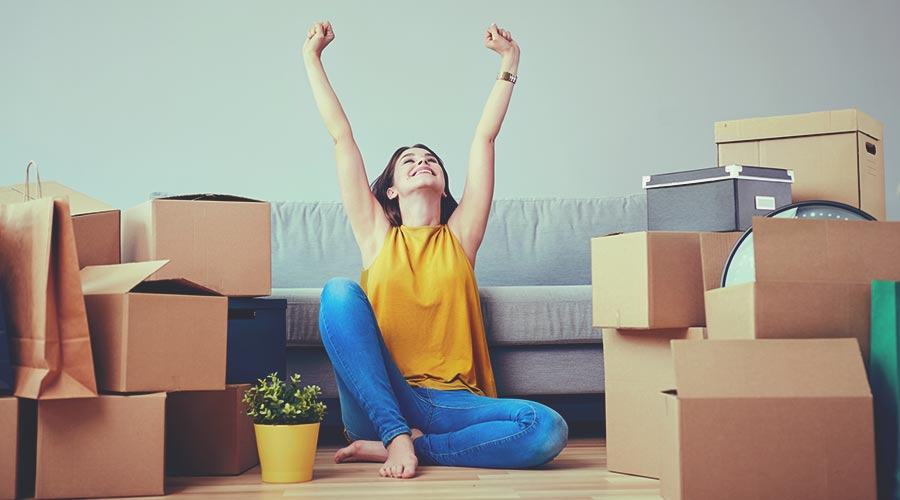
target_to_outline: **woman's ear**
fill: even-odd
[[[386,191],[386,196],[391,200],[395,198],[395,192],[392,188],[388,187]]]

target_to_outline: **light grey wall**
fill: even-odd
[[[236,193],[267,199],[339,200],[331,143],[315,109],[298,50],[310,22],[330,18],[338,38],[325,52],[325,65],[351,120],[372,180],[380,173],[395,146],[427,142],[445,159],[457,198],[462,192],[469,141],[499,66],[498,57],[482,46],[483,29],[493,20],[510,29],[522,48],[520,77],[497,147],[496,197],[587,197],[638,192],[641,175],[714,165],[713,122],[718,120],[856,107],[884,121],[889,217],[900,218],[900,156],[892,153],[900,141],[900,68],[896,54],[900,44],[900,1],[775,1],[484,2],[342,1],[301,2],[171,1],[1,1],[0,19],[0,184],[19,183],[26,160],[37,159],[45,179],[56,179],[123,208],[141,202],[151,191]]]

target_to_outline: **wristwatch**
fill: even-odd
[[[512,82],[510,83],[515,83],[517,79],[517,75],[511,73],[507,71],[501,72],[497,79],[499,80],[506,80]]]

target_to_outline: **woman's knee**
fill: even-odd
[[[349,278],[341,277],[336,277],[328,280],[325,284],[320,295],[319,312],[319,330],[321,335],[327,335],[331,333],[324,327],[324,323],[334,324],[335,320],[333,319],[337,314],[341,317],[351,312],[353,307],[359,302],[360,294],[364,294],[359,284]]]
[[[529,447],[530,455],[529,465],[536,466],[551,462],[566,447],[568,436],[568,425],[560,414],[548,406],[533,402],[535,413],[535,419],[534,423],[536,430],[532,435],[532,443]]]
[[[358,293],[361,289],[360,285],[352,279],[344,277],[335,277],[330,279],[324,284],[320,297],[320,303],[344,302],[356,298]]]

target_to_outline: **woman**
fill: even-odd
[[[315,101],[334,143],[341,198],[362,256],[363,268],[358,284],[347,278],[333,278],[326,283],[321,294],[319,325],[322,339],[335,371],[346,437],[351,444],[335,453],[335,462],[370,461],[385,462],[378,473],[383,477],[413,478],[418,463],[461,466],[506,468],[533,467],[550,461],[565,447],[569,429],[560,415],[545,405],[521,399],[498,399],[487,347],[474,268],[476,254],[483,237],[491,205],[494,177],[494,142],[509,104],[519,58],[519,48],[509,32],[491,24],[484,37],[485,46],[501,55],[501,72],[491,91],[470,149],[468,178],[459,204],[449,192],[447,171],[436,153],[422,144],[396,149],[382,174],[369,186],[361,155],[347,119],[325,73],[320,57],[323,50],[334,38],[334,30],[328,21],[313,24],[303,47],[304,60]]]

